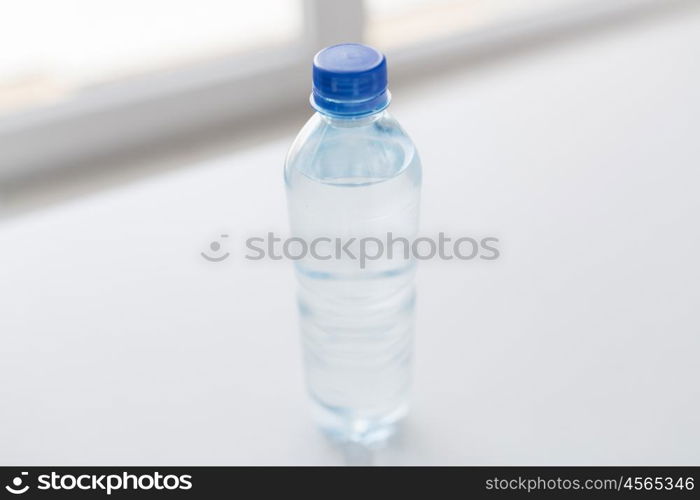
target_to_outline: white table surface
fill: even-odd
[[[424,162],[423,233],[497,235],[501,241],[502,258],[494,262],[427,262],[419,269],[413,410],[398,441],[375,456],[377,464],[699,464],[700,448],[700,15],[687,12],[600,32],[502,62],[459,70],[395,94],[394,111],[419,147]],[[302,376],[291,263],[244,261],[242,238],[272,230],[287,234],[286,213],[281,167],[290,137],[3,220],[0,224],[0,464],[342,464],[341,455],[324,441],[310,422]],[[230,258],[219,264],[206,263],[198,254],[221,233],[229,233]]]

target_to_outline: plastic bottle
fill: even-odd
[[[374,48],[359,44],[340,44],[321,50],[314,58],[311,103],[316,112],[304,126],[289,150],[284,169],[292,235],[308,252],[296,263],[305,375],[316,418],[324,432],[339,441],[372,445],[388,438],[407,411],[413,341],[414,281],[415,262],[408,246],[418,230],[421,166],[415,146],[387,109],[390,101],[385,56]]]

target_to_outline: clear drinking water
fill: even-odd
[[[325,432],[338,440],[367,444],[382,441],[394,431],[396,423],[406,414],[413,340],[414,273],[415,265],[405,245],[415,237],[418,226],[421,168],[418,155],[410,139],[386,110],[390,98],[386,89],[386,66],[384,56],[374,49],[356,44],[347,44],[322,50],[315,58],[313,103],[317,111],[299,133],[288,154],[285,171],[292,235],[302,239],[313,251],[296,263],[306,379],[317,421]],[[337,250],[345,243],[355,258]],[[362,247],[371,260],[361,260]]]

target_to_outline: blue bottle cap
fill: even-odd
[[[316,54],[313,63],[313,90],[311,96],[311,104],[317,111],[327,114],[345,116],[358,116],[374,113],[387,107],[391,96],[387,88],[387,77],[386,58],[379,50],[355,42],[327,47]]]

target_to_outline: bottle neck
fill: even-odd
[[[385,108],[376,112],[359,116],[347,116],[335,115],[317,111],[320,116],[325,122],[334,127],[343,128],[348,128],[368,126],[388,114],[386,108]]]
[[[391,94],[389,90],[385,89],[379,94],[367,99],[361,100],[338,100],[325,97],[314,87],[310,96],[310,103],[313,108],[321,114],[341,119],[359,119],[379,113],[388,107],[391,101]]]

